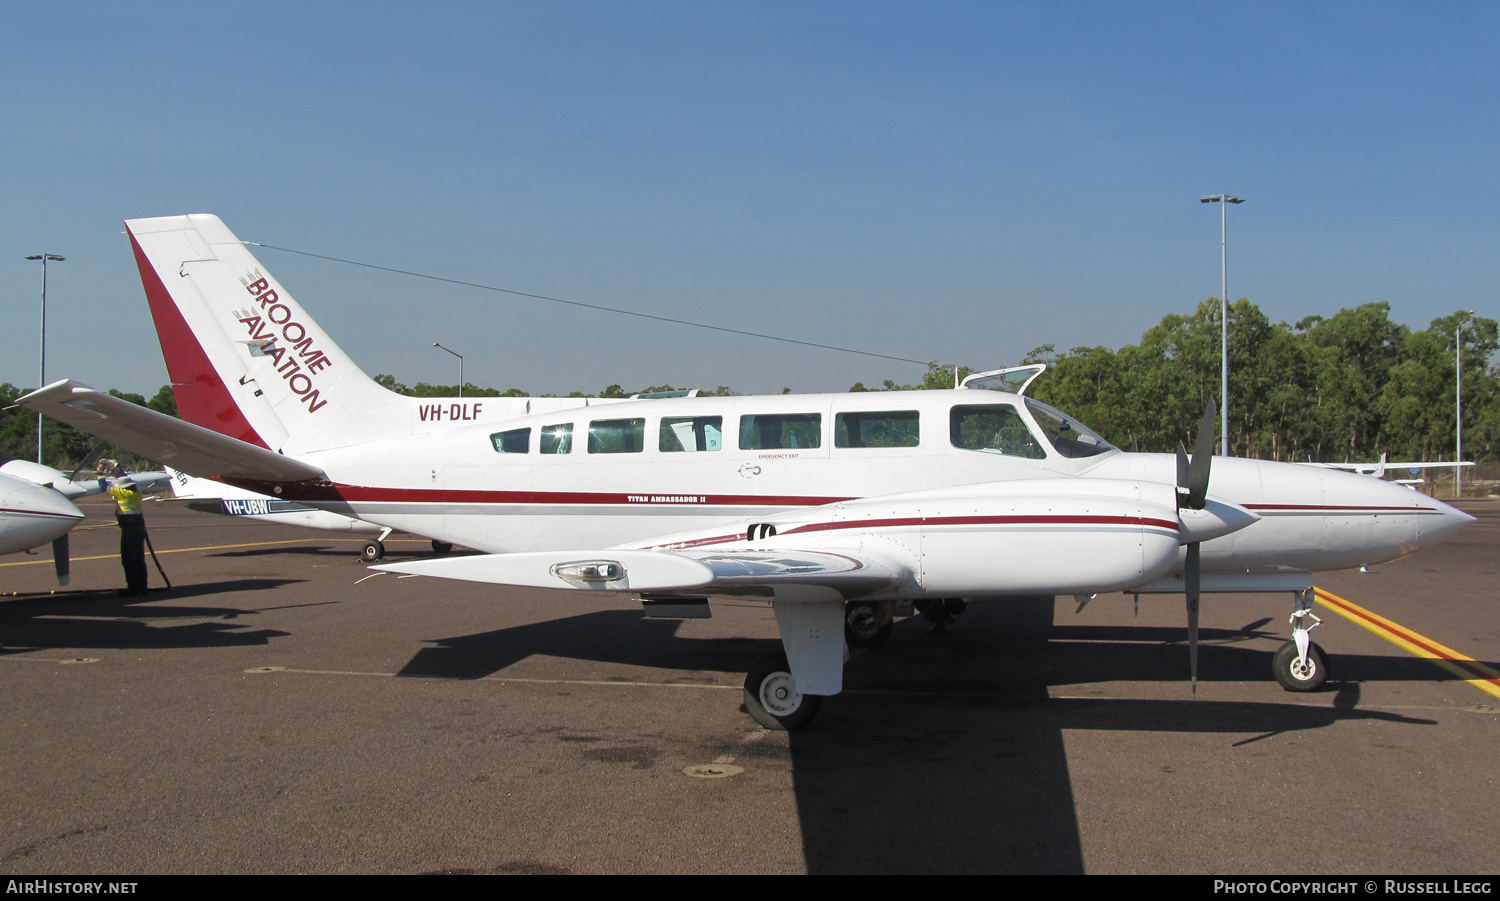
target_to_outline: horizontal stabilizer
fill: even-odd
[[[291,482],[324,477],[321,469],[277,453],[215,432],[65,379],[19,398],[17,404],[64,422],[132,452],[196,476]]]

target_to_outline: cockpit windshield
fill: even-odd
[[[1103,454],[1115,448],[1091,430],[1073,418],[1043,403],[1031,398],[1026,398],[1025,402],[1045,437],[1060,455],[1067,458],[1082,458]]]

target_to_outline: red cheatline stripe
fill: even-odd
[[[1312,511],[1335,512],[1385,512],[1408,513],[1438,513],[1435,509],[1415,506],[1407,507],[1382,506],[1334,505],[1255,504],[1245,504],[1246,509],[1270,511]]]
[[[232,484],[283,499],[302,501],[341,501],[364,503],[476,503],[503,504],[590,504],[597,505],[695,507],[720,506],[774,506],[803,507],[818,506],[853,499],[846,497],[726,495],[650,491],[632,492],[607,492],[494,491],[451,489],[404,489],[337,484],[320,486],[297,483],[264,483],[235,480]],[[703,498],[697,502],[658,500],[652,498],[694,498]]]
[[[1156,527],[1176,531],[1179,524],[1163,520],[1123,516],[1063,515],[1009,515],[1001,516],[908,517],[904,518],[870,519],[808,524],[788,531],[782,534],[831,530],[912,526],[1044,524],[1042,525],[1123,525]]]
[[[930,527],[956,525],[1077,525],[1120,525],[1154,527],[1176,531],[1179,524],[1163,520],[1122,516],[1011,515],[1007,516],[917,517],[855,520],[806,524],[780,533],[784,535],[833,530],[864,529],[922,526]],[[733,534],[653,546],[653,548],[683,549],[744,539],[744,533]]]
[[[11,508],[0,508],[0,513],[50,517],[65,519],[73,519],[78,520],[84,518],[82,515],[45,511]]]

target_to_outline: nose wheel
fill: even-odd
[[[1328,677],[1328,670],[1322,649],[1315,643],[1309,643],[1305,659],[1299,654],[1296,643],[1288,640],[1275,654],[1273,660],[1273,672],[1277,681],[1288,691],[1301,692],[1316,691],[1324,685]]]
[[[1294,612],[1288,620],[1292,627],[1292,638],[1277,651],[1273,659],[1273,676],[1287,691],[1304,692],[1316,691],[1326,683],[1328,676],[1326,659],[1320,647],[1310,641],[1309,633],[1322,622],[1312,611],[1316,591],[1309,589],[1295,593]]]
[[[796,687],[787,658],[784,654],[775,654],[761,659],[748,673],[744,685],[744,703],[747,711],[757,723],[767,729],[777,731],[791,731],[802,728],[812,721],[819,709],[822,700],[820,696],[804,694]]]

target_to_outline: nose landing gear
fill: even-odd
[[[1287,691],[1304,692],[1316,691],[1326,683],[1328,676],[1326,659],[1320,647],[1310,641],[1309,634],[1322,620],[1310,611],[1315,598],[1314,588],[1296,592],[1296,606],[1289,620],[1293,628],[1292,638],[1278,650],[1273,659],[1273,676]],[[1312,621],[1311,625],[1302,625],[1309,617]]]

